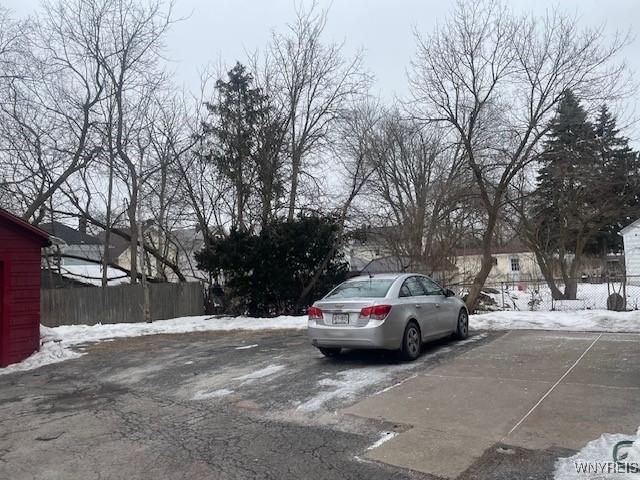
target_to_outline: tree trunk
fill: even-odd
[[[565,285],[565,289],[564,298],[567,300],[577,300],[577,286],[578,282],[576,278],[571,277],[567,279],[567,284]]]
[[[570,266],[568,274],[566,278],[565,289],[565,293],[564,298],[568,300],[577,300],[577,294],[578,276],[577,272],[581,264],[581,253],[577,250],[581,248],[578,244],[575,255]]]
[[[481,268],[474,278],[470,291],[465,302],[468,309],[471,312],[475,311],[481,291],[488,277],[493,266],[492,249],[493,238],[497,221],[497,212],[495,208],[489,215],[489,220],[483,238]]]
[[[134,193],[131,198],[131,202],[128,211],[130,236],[130,240],[129,244],[130,248],[130,283],[133,284],[137,283],[138,263],[138,231],[136,217],[136,213],[137,193]]]
[[[102,279],[101,284],[104,289],[108,284],[108,265],[110,261],[110,255],[111,225],[112,207],[113,185],[113,176],[114,172],[113,165],[113,155],[110,153],[109,164],[109,174],[107,198],[106,213],[106,219],[105,223],[106,225],[104,242],[102,272]],[[110,148],[110,152],[114,151]]]
[[[534,252],[538,264],[544,279],[551,291],[553,300],[559,300],[565,298],[563,293],[556,284],[555,280],[553,276],[553,271],[551,267],[549,267],[549,263],[544,257],[542,253],[537,250],[539,249],[533,248]]]
[[[288,213],[287,217],[288,221],[292,221],[295,216],[295,211],[297,195],[298,183],[300,171],[300,156],[295,152],[292,156],[291,188],[289,198],[289,202]]]

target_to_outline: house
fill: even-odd
[[[627,279],[627,283],[631,284],[640,285],[640,218],[622,229],[619,233],[623,238],[625,257],[625,264]]]
[[[177,265],[180,271],[188,281],[208,281],[210,274],[197,269],[194,255],[204,247],[204,236],[198,228],[188,228],[172,230],[168,235],[162,230],[148,223],[144,230],[145,242],[165,255],[167,260]],[[125,269],[131,269],[131,254],[130,241],[119,235],[112,233],[110,237],[110,262],[116,264]],[[162,279],[169,282],[177,282],[178,278],[173,270],[151,255],[147,254],[145,259],[147,276]],[[119,228],[128,234],[129,228]],[[104,232],[100,232],[99,237],[104,240]],[[141,264],[138,257],[137,264],[139,271]]]
[[[492,246],[492,259],[493,265],[486,283],[514,282],[537,280],[543,277],[535,256],[531,249],[518,239],[514,238],[504,243]],[[472,282],[475,275],[479,272],[483,256],[482,248],[474,244],[456,250],[455,263],[457,270],[457,282],[463,284]]]
[[[415,272],[425,274],[444,284],[448,284],[455,275],[455,266],[446,257],[430,257],[418,260],[402,254],[399,247],[399,228],[394,226],[373,227],[369,226],[358,230],[353,233],[353,239],[347,244],[344,253],[350,267],[350,276],[365,274],[405,272]]]
[[[99,237],[88,234],[86,220],[81,218],[77,229],[57,221],[41,224],[41,228],[49,233],[53,246],[47,250],[47,257],[43,264],[42,280],[44,288],[63,288],[83,286],[100,286],[102,282],[104,243]],[[127,273],[107,266],[107,285],[115,285],[127,282]]]
[[[55,221],[41,224],[40,228],[49,233],[52,237],[61,255],[59,261],[61,265],[91,265],[101,261],[104,253],[103,243],[99,238],[88,234],[86,230],[86,221],[80,219],[79,224],[79,228],[75,229],[62,223]]]
[[[374,259],[367,263],[358,274],[394,273],[399,272],[412,272],[425,274],[444,285],[449,283],[455,271],[455,266],[450,262],[445,259],[435,259],[431,258],[427,259],[423,262],[416,262],[405,256],[395,256],[391,255]]]
[[[345,247],[343,252],[350,268],[350,275],[354,276],[364,272],[364,268],[372,261],[389,257],[397,257],[390,247],[390,238],[393,238],[397,229],[393,227],[377,227],[367,226],[359,229],[352,233],[352,238]]]
[[[41,248],[50,245],[49,234],[0,208],[0,367],[23,360],[39,349],[40,343],[40,326]]]

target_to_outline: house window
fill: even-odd
[[[519,272],[520,270],[520,265],[519,258],[517,257],[513,257],[510,259],[511,267],[511,271],[515,272]]]

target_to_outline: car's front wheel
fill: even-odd
[[[318,346],[319,351],[326,357],[334,357],[340,354],[341,350],[341,348],[340,348],[319,347]]]
[[[469,319],[467,311],[465,309],[461,309],[458,316],[457,328],[455,333],[455,337],[459,340],[467,339],[469,332]]]
[[[417,324],[413,321],[411,321],[406,326],[403,338],[402,349],[402,354],[405,359],[411,361],[416,359],[420,354],[422,343],[420,330]]]

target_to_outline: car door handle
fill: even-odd
[[[440,308],[442,306],[439,304],[435,304],[436,308]]]
[[[415,304],[416,309],[417,308],[421,308],[423,306],[420,304]]]

